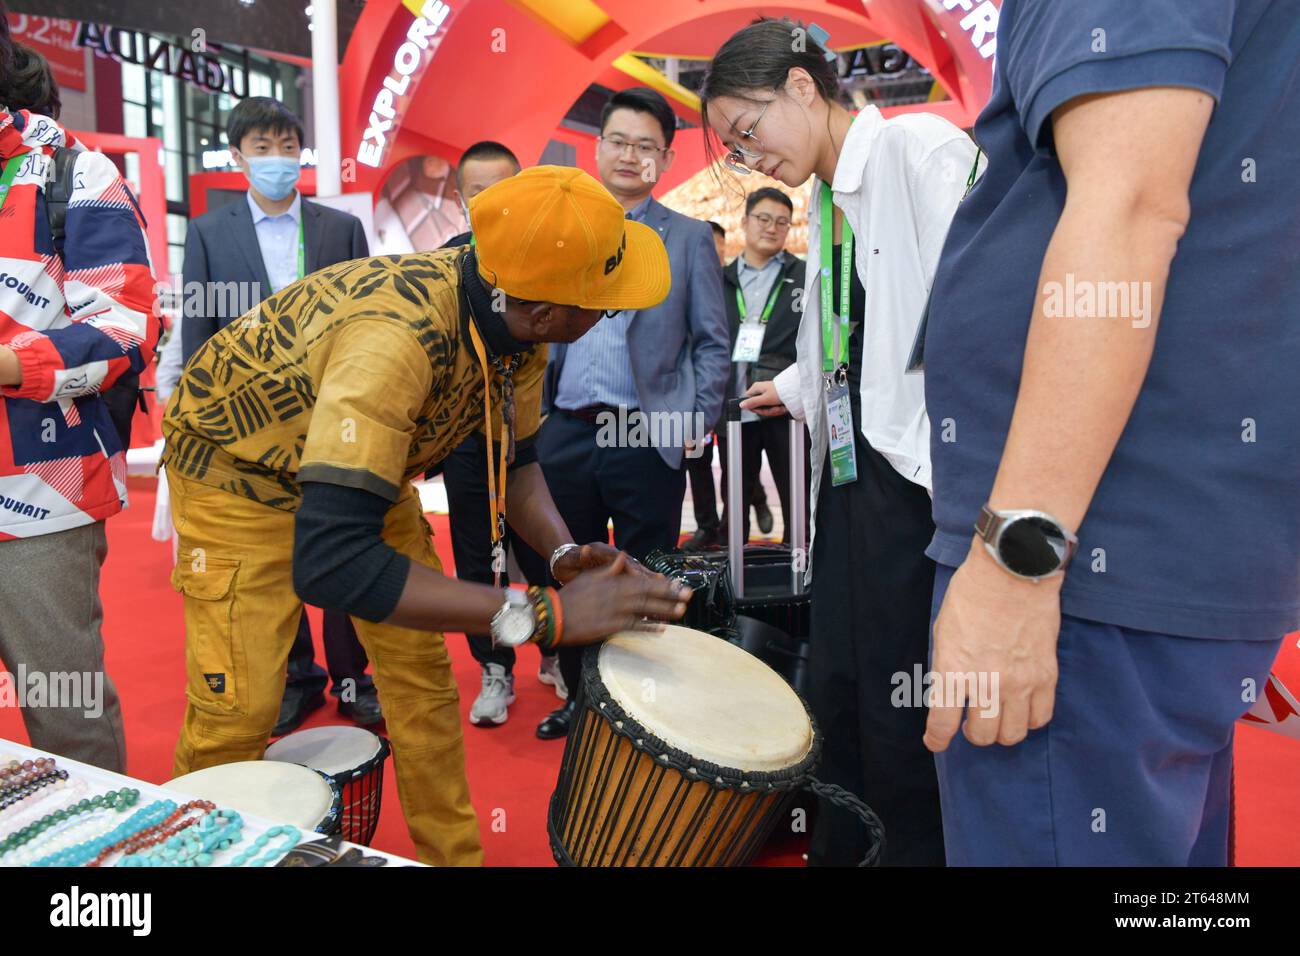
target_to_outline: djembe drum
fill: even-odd
[[[625,632],[586,652],[577,715],[567,741],[558,783],[549,806],[548,828],[553,855],[562,866],[737,866],[749,863],[799,790],[806,788],[859,814],[868,828],[870,849],[863,865],[875,864],[883,849],[884,829],[870,808],[840,788],[818,782],[811,774],[820,752],[820,738],[806,705],[775,671],[745,651],[717,637],[671,624],[661,632]]]
[[[221,807],[227,807],[277,823],[293,824],[303,830],[332,835],[338,831],[342,806],[339,787],[330,776],[306,767],[273,761],[243,761],[205,768],[173,779],[164,785],[166,789],[189,796],[209,800]]]
[[[344,840],[369,847],[378,824],[382,798],[384,765],[390,753],[390,745],[386,739],[358,727],[328,726],[299,731],[281,738],[267,748],[264,759],[301,765],[329,776],[342,792],[341,832]]]

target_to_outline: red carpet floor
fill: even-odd
[[[184,653],[181,599],[169,586],[170,547],[149,538],[155,492],[152,480],[131,478],[131,509],[108,522],[110,548],[103,583],[108,670],[116,683],[124,708],[131,775],[160,784],[170,778],[172,754],[184,709]],[[479,671],[461,635],[448,635],[456,676],[460,686],[471,794],[478,813],[487,864],[499,866],[552,865],[545,829],[545,810],[557,773],[564,742],[536,740],[533,729],[543,716],[560,703],[551,688],[536,681],[538,654],[525,649],[516,670],[517,702],[506,725],[488,731],[468,725],[468,709],[479,687]],[[1295,825],[1295,809],[1300,799],[1300,742],[1240,724],[1237,737],[1238,865],[1300,865],[1300,828]],[[390,760],[386,770],[385,797],[375,847],[400,855],[413,856],[413,848],[403,822]],[[1276,669],[1290,689],[1300,689],[1300,654],[1294,634],[1287,642]],[[788,838],[769,847],[761,861],[769,865],[800,865],[802,848],[799,838]],[[0,708],[0,737],[28,742],[18,711]],[[453,568],[445,516],[431,516],[440,556],[449,571]],[[306,727],[342,723],[331,702],[308,719]],[[316,617],[318,660],[323,660]]]

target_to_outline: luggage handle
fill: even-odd
[[[879,866],[886,846],[886,838],[884,826],[877,814],[864,802],[854,794],[836,785],[824,783],[811,776],[805,788],[836,806],[850,811],[858,816],[867,827],[869,847],[865,856],[858,866],[863,867]]]
[[[734,596],[738,599],[745,597],[744,578],[744,526],[747,508],[740,506],[743,496],[741,407],[739,399],[729,399],[726,406],[727,452],[727,486],[725,490],[728,516],[727,538],[728,542],[729,572]],[[798,595],[804,593],[804,578],[807,565],[807,532],[806,507],[804,426],[795,418],[789,417],[790,437],[789,511],[793,513],[794,523],[790,525],[792,514],[783,514],[783,521],[790,527],[791,567],[791,594]]]

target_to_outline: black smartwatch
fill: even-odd
[[[1077,549],[1078,538],[1048,513],[1032,510],[1013,510],[995,511],[985,504],[975,525],[975,531],[983,541],[986,549],[1004,570],[1020,578],[1036,581],[1063,573]]]

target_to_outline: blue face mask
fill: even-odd
[[[299,179],[301,170],[299,158],[294,157],[266,156],[264,157],[245,157],[248,164],[247,176],[252,186],[269,199],[273,201],[282,200],[291,193]]]

